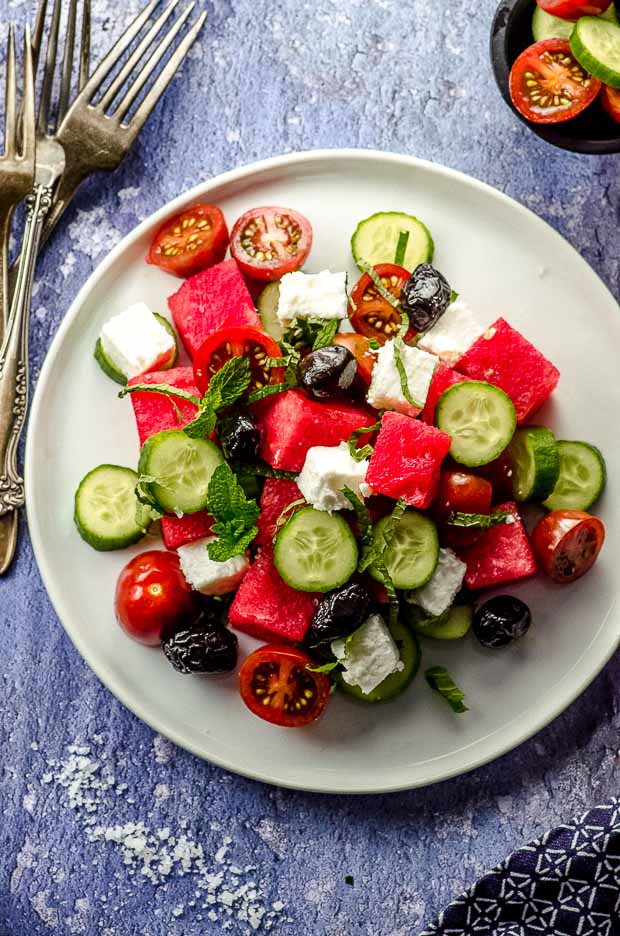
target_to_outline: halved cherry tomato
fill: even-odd
[[[545,11],[554,16],[569,20],[576,20],[583,16],[596,16],[606,11],[612,0],[537,0],[538,5]]]
[[[401,325],[401,317],[398,311],[384,298],[379,293],[370,275],[366,273],[361,277],[352,291],[349,307],[349,319],[354,330],[368,338],[372,338],[383,344],[388,340],[395,337]],[[410,276],[409,272],[400,266],[385,263],[377,265],[373,268],[385,287],[396,299],[400,298],[401,291]],[[416,331],[410,328],[405,339],[413,338]]]
[[[552,124],[575,118],[597,97],[602,83],[586,72],[573,56],[568,41],[554,38],[531,44],[516,60],[510,73],[510,92],[512,101],[519,113],[532,123]]]
[[[194,372],[196,387],[204,394],[214,373],[221,369],[231,358],[244,356],[249,359],[251,370],[251,382],[248,389],[248,393],[270,384],[282,383],[284,379],[284,367],[267,367],[268,358],[282,358],[282,353],[277,343],[265,333],[250,326],[232,326],[222,328],[213,333],[199,348],[194,363]]]
[[[307,654],[291,646],[275,644],[268,644],[253,652],[244,662],[239,673],[240,694],[245,704],[255,715],[273,724],[285,727],[299,727],[311,723],[322,713],[329,699],[330,691],[330,680],[325,674],[311,672],[306,667],[315,665]]]
[[[620,90],[612,88],[604,84],[601,91],[600,99],[602,106],[615,122],[620,123]]]
[[[349,349],[354,356],[357,362],[357,369],[356,380],[358,376],[366,388],[370,385],[373,369],[376,362],[377,352],[370,349],[369,339],[360,334],[352,333],[338,333],[334,339],[334,344],[343,346]]]
[[[481,538],[483,530],[473,527],[459,527],[446,523],[454,512],[485,514],[490,512],[493,491],[490,482],[472,474],[456,470],[441,473],[437,496],[433,502],[431,510],[433,516],[440,525],[440,535],[442,544],[457,549],[471,544]]]
[[[236,221],[231,234],[231,253],[243,273],[249,277],[263,281],[277,280],[286,274],[296,270],[303,264],[311,248],[313,236],[310,222],[301,214],[291,209],[278,207],[259,207],[246,212]]]
[[[180,277],[190,277],[223,260],[229,244],[229,236],[224,216],[218,206],[199,204],[183,211],[165,222],[159,229],[154,238],[147,258],[148,262]]]
[[[532,546],[538,562],[549,577],[557,583],[569,583],[587,573],[598,557],[605,538],[605,529],[601,520],[583,511],[567,510],[552,511],[538,523],[532,535]]]
[[[181,571],[178,556],[174,553],[161,550],[152,550],[140,554],[128,562],[119,575],[115,596],[115,611],[118,622],[128,635],[140,643],[155,646],[181,626],[190,626],[197,618],[200,612],[200,599],[198,593],[192,590]]]

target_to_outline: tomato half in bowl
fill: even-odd
[[[228,248],[229,236],[224,215],[216,205],[199,204],[185,210],[166,221],[159,229],[154,238],[146,261],[180,277],[190,277],[222,261]]]
[[[615,122],[620,124],[620,90],[603,85],[600,96],[601,105],[604,109]]]
[[[373,371],[377,356],[377,352],[371,349],[369,339],[360,334],[354,333],[338,333],[334,339],[334,344],[346,347],[355,357],[357,364],[356,380],[362,387],[366,388],[370,385]]]
[[[270,366],[270,359],[282,357],[282,352],[274,339],[258,329],[248,326],[231,326],[217,330],[199,348],[194,363],[194,373],[196,385],[203,395],[207,390],[212,376],[234,357],[247,357],[250,364],[251,380],[247,394],[271,384],[283,383],[285,375],[285,367]]]
[[[289,208],[265,206],[252,209],[246,212],[236,221],[231,234],[231,253],[243,273],[249,278],[262,281],[279,280],[286,274],[299,269],[309,254],[313,239],[311,223],[300,213]]]
[[[545,572],[554,582],[562,584],[575,581],[590,570],[597,558],[603,545],[605,537],[605,527],[600,519],[584,511],[568,510],[558,510],[550,513],[539,521],[532,534],[532,547],[539,564]]]
[[[395,337],[401,325],[401,315],[391,303],[380,294],[370,274],[364,273],[355,286],[351,293],[349,308],[349,319],[354,330],[365,337],[375,340],[382,344]],[[410,276],[410,272],[395,264],[378,264],[373,268],[384,287],[395,299],[399,299],[403,288]],[[415,335],[415,330],[410,329],[406,337],[407,341]]]
[[[599,15],[607,10],[613,0],[537,0],[538,5],[546,12],[552,15],[563,19],[575,21],[583,16],[595,16]]]
[[[311,723],[321,715],[327,704],[330,693],[330,680],[324,673],[311,672],[307,667],[316,665],[306,653],[290,645],[268,644],[253,652],[244,662],[239,673],[240,694],[244,702],[253,714],[273,724],[283,727],[300,727]]]
[[[574,57],[567,40],[551,38],[533,44],[519,55],[511,69],[509,86],[512,102],[521,115],[531,122],[539,124],[552,124],[571,120],[587,108],[597,96],[602,83],[586,72]]]

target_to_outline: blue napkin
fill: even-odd
[[[419,936],[620,936],[620,799],[614,798],[608,804],[596,807],[577,819],[545,834],[540,840],[519,849],[445,909],[436,923]]]

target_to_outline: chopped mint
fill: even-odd
[[[207,493],[208,497],[207,508],[208,512],[215,520],[211,531],[219,538],[209,543],[207,547],[209,556],[213,561],[223,562],[233,557],[244,553],[258,532],[256,521],[261,511],[255,500],[248,499],[242,487],[228,464],[221,464],[215,470],[209,483]]]
[[[489,514],[482,514],[458,512],[453,512],[450,516],[447,522],[450,525],[460,527],[475,527],[483,530],[487,530],[494,526],[514,523],[514,516],[509,512],[500,510],[496,510]]]
[[[357,461],[361,461],[371,456],[374,450],[373,446],[368,444],[358,449],[356,444],[361,435],[376,432],[382,427],[380,421],[371,426],[357,429],[352,432],[347,442],[352,458]]]
[[[448,703],[454,712],[460,714],[469,710],[464,703],[465,697],[463,693],[456,685],[445,667],[436,666],[426,670],[425,675],[427,681],[430,687],[441,695]]]
[[[410,234],[410,231],[400,231],[395,254],[394,264],[402,267],[405,257]]]

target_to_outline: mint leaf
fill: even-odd
[[[436,666],[426,670],[425,675],[427,682],[432,689],[440,694],[448,703],[454,712],[459,714],[468,711],[468,707],[464,703],[465,696],[461,690],[457,687],[449,673],[445,667]]]
[[[359,268],[369,275],[380,296],[384,299],[400,314],[402,314],[402,308],[400,300],[395,297],[384,285],[380,277],[377,273],[374,267],[363,261],[358,262]]]
[[[372,350],[380,350],[381,346],[381,343],[375,338],[369,338],[368,340],[369,348]]]
[[[310,672],[317,673],[329,673],[337,667],[341,663],[337,659],[318,666],[311,666],[307,664],[305,668]]]
[[[269,385],[260,388],[253,392],[248,396],[246,401],[248,405],[257,402],[270,396],[278,394],[294,388],[298,383],[288,384],[285,379],[285,383]]]
[[[489,514],[482,514],[459,512],[453,512],[447,521],[448,525],[459,527],[475,527],[485,531],[495,526],[514,523],[514,516],[509,512],[500,510],[496,510]]]
[[[245,357],[233,357],[224,364],[210,379],[209,384],[201,405],[217,411],[233,404],[246,392],[251,380],[251,370],[249,360]]]
[[[215,411],[209,407],[205,407],[201,406],[197,416],[185,426],[183,430],[188,437],[195,439],[204,438],[210,436],[215,429],[216,415]]]
[[[453,290],[451,290],[450,303],[452,303],[456,301],[459,295],[459,293]]]
[[[221,464],[215,470],[208,485],[207,498],[207,511],[215,520],[211,531],[220,539],[207,545],[209,557],[215,561],[223,562],[235,556],[243,554],[258,532],[256,521],[260,513],[260,509],[256,501],[248,498],[228,464]]]
[[[149,392],[158,393],[168,397],[173,405],[178,422],[182,423],[182,413],[178,406],[175,402],[175,398],[182,399],[193,404],[198,408],[202,405],[200,398],[186,391],[165,383],[163,384],[136,384],[124,387],[118,394],[118,398],[123,398],[127,395],[136,392]]]
[[[357,461],[361,461],[371,456],[374,450],[372,446],[368,444],[358,449],[356,444],[361,435],[376,432],[381,428],[381,422],[379,421],[369,427],[363,427],[353,431],[350,436],[347,442],[351,456]]]
[[[408,243],[410,235],[410,231],[400,231],[395,254],[394,264],[402,267],[405,257]]]
[[[302,497],[295,500],[289,504],[282,510],[277,519],[275,525],[274,537],[281,527],[287,520],[289,514],[299,507],[306,505],[306,500]]]
[[[314,318],[294,318],[285,331],[280,346],[285,353],[295,352],[299,353],[303,348],[309,348],[313,350],[333,344],[333,340],[340,324],[340,320],[333,319],[329,320]]]
[[[324,322],[321,328],[317,330],[312,347],[312,350],[317,350],[321,348],[333,345],[334,339],[339,327],[340,321],[336,319],[332,319]]]
[[[366,506],[353,490],[345,486],[341,491],[349,501],[355,511],[358,522],[360,533],[359,539],[360,543],[360,557],[358,561],[358,572],[364,572],[373,564],[374,556],[374,539],[372,529],[372,523],[369,512]]]

